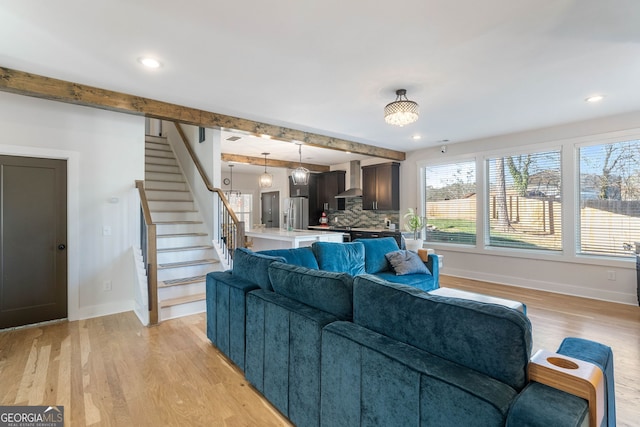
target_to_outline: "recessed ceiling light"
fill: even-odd
[[[140,59],[139,57],[139,62],[143,65],[148,68],[152,68],[153,69],[158,68],[162,65],[161,64],[157,59],[150,57],[141,57]]]
[[[264,139],[271,139],[272,137],[272,136],[265,134],[261,134],[260,137]]]
[[[421,135],[415,134],[417,135],[413,135],[412,138],[414,140],[419,140],[421,139]]]
[[[595,103],[600,101],[603,100],[604,96],[602,95],[593,95],[595,96],[591,96],[585,99],[586,102],[591,103]]]

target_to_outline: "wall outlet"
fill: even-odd
[[[110,281],[104,281],[103,284],[103,291],[108,292],[112,291],[112,282]]]
[[[607,279],[611,281],[615,281],[616,279],[616,273],[617,272],[611,270],[607,271]]]

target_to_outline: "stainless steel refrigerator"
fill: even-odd
[[[287,216],[285,223],[290,229],[307,230],[309,223],[309,199],[302,197],[293,197],[288,199],[288,206],[285,212]]]

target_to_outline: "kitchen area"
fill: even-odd
[[[282,200],[283,220],[279,228],[255,227],[245,233],[251,239],[254,250],[289,248],[311,245],[315,241],[331,241],[348,242],[356,239],[392,237],[402,246],[402,234],[399,229],[399,171],[400,163],[392,162],[361,166],[359,160],[349,162],[349,182],[347,187],[345,170],[335,170],[327,172],[310,174],[308,181],[305,185],[296,185],[289,176],[289,195]]]

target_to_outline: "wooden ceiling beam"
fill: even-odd
[[[221,158],[222,162],[234,162],[260,166],[264,166],[264,158],[246,156],[242,155],[226,153],[222,153]],[[300,163],[274,159],[267,159],[267,167],[295,169],[300,166]],[[306,163],[302,163],[302,166],[313,172],[327,172],[331,170],[329,166]]]
[[[307,145],[399,161],[406,160],[405,152],[392,150],[356,142],[230,116],[136,96],[56,79],[7,68],[0,66],[0,91],[114,111],[210,128],[219,128],[244,131],[257,135],[265,134],[284,141],[298,141]]]

